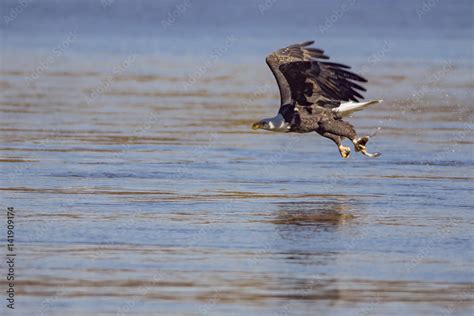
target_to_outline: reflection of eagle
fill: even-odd
[[[332,140],[336,143],[343,158],[348,158],[351,149],[342,145],[342,136],[352,140],[355,150],[369,157],[378,157],[379,153],[368,153],[365,146],[368,141],[368,136],[358,138],[352,125],[342,120],[342,117],[347,116],[354,112],[381,101],[358,102],[358,98],[363,98],[357,90],[365,91],[365,89],[355,82],[367,82],[367,80],[349,71],[350,67],[337,63],[318,61],[322,59],[329,59],[322,50],[309,47],[315,41],[310,41],[300,44],[292,45],[274,52],[265,59],[277,81],[280,90],[281,104],[278,114],[273,118],[265,119],[253,124],[252,129],[261,129],[279,132],[289,132],[306,133],[314,131]]]

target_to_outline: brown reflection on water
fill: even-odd
[[[278,210],[276,218],[271,222],[278,225],[314,226],[326,225],[333,226],[343,225],[355,217],[351,212],[350,205],[344,202],[289,202],[277,204]]]
[[[380,280],[316,278],[312,276],[299,279],[276,278],[272,275],[251,273],[245,274],[237,274],[231,278],[226,278],[222,272],[200,274],[198,279],[182,273],[171,272],[165,279],[161,274],[159,279],[132,278],[122,279],[120,275],[127,275],[131,270],[108,270],[95,269],[87,272],[101,275],[101,277],[92,279],[76,277],[62,277],[34,278],[16,281],[17,295],[28,296],[47,297],[61,292],[61,297],[77,298],[82,297],[113,297],[126,298],[138,292],[143,292],[139,299],[144,301],[157,299],[172,301],[198,301],[205,302],[212,298],[221,303],[260,303],[280,300],[289,304],[293,301],[331,301],[335,304],[362,303],[403,302],[422,302],[440,305],[455,304],[459,307],[469,307],[473,298],[472,293],[472,284],[466,283],[407,281],[396,281]],[[0,284],[4,286],[6,282],[2,280]]]

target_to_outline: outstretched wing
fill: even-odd
[[[269,55],[266,60],[277,81],[280,90],[281,102],[281,106],[296,102],[301,105],[309,105],[314,104],[331,107],[339,105],[340,101],[358,101],[358,98],[364,98],[357,90],[367,91],[355,82],[368,82],[364,78],[349,71],[350,67],[345,65],[330,62],[320,61],[329,59],[321,49],[309,47],[315,41],[308,41],[300,44],[295,44],[279,50]]]

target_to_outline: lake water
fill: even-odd
[[[473,181],[474,177],[473,32],[472,1],[302,1],[297,5],[289,1],[224,2],[196,1],[106,1],[2,1],[1,8],[0,110],[1,116],[0,160],[2,208],[15,207],[15,221],[15,313],[5,308],[7,265],[1,259],[2,315],[371,315],[473,315]],[[278,89],[263,57],[276,48],[313,38],[337,62],[347,63],[368,79],[366,99],[384,99],[383,103],[349,118],[360,134],[376,134],[368,144],[369,150],[383,153],[378,160],[355,154],[343,161],[333,143],[317,135],[274,134],[250,129],[252,122],[276,114],[279,102]],[[6,251],[6,217],[1,218],[2,259]]]

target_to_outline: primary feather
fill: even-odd
[[[276,51],[267,56],[266,61],[275,77],[280,90],[281,102],[281,106],[296,102],[302,105],[317,104],[324,107],[332,107],[337,106],[335,101],[353,101],[357,102],[359,98],[364,98],[357,90],[362,91],[367,90],[355,82],[367,82],[366,79],[349,71],[350,67],[342,64],[330,62],[320,61],[329,59],[322,49],[307,47],[314,43],[314,41],[308,41],[303,43],[291,45],[285,48]]]

